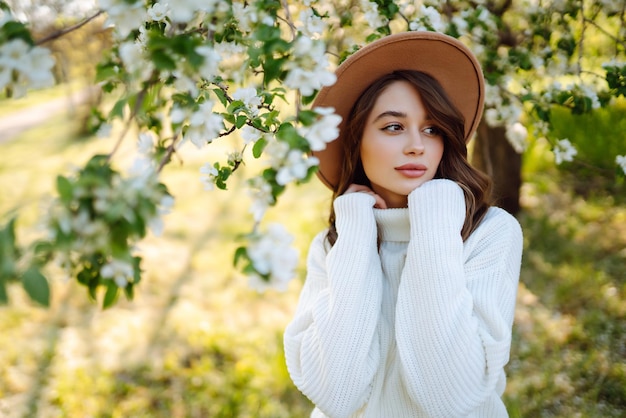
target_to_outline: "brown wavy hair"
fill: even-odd
[[[397,81],[405,81],[411,84],[419,94],[427,113],[442,133],[444,141],[444,151],[435,177],[453,180],[463,189],[466,203],[466,218],[460,234],[464,242],[478,226],[491,204],[491,180],[483,173],[470,165],[467,159],[467,148],[464,136],[464,118],[449,98],[439,83],[432,77],[425,73],[411,70],[399,70],[382,77],[370,85],[354,104],[347,121],[342,139],[343,163],[340,169],[340,178],[333,190],[332,201],[344,193],[351,184],[355,183],[371,187],[370,181],[365,174],[360,157],[360,149],[365,125],[378,97],[386,87]],[[331,246],[337,241],[337,231],[335,225],[336,218],[333,206],[331,202],[327,239]]]

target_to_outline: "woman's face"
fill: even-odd
[[[377,99],[371,113],[367,119],[361,142],[360,153],[362,164],[366,175],[370,181],[373,191],[384,199],[388,207],[407,207],[407,195],[416,188],[434,177],[443,154],[444,144],[440,131],[426,113],[420,96],[412,85],[404,81],[395,81],[384,89]]]

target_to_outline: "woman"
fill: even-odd
[[[317,235],[310,246],[307,276],[294,317],[284,333],[286,362],[294,383],[316,406],[311,417],[507,417],[501,397],[505,384],[504,367],[508,360],[522,249],[521,227],[512,216],[488,203],[489,180],[467,163],[467,144],[481,119],[484,97],[484,83],[479,65],[470,51],[457,40],[437,33],[413,32],[385,37],[354,54],[337,69],[337,84],[320,91],[315,106],[333,106],[343,119],[339,137],[317,156],[320,160],[319,178],[334,191],[328,229]]]

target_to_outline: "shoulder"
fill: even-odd
[[[329,230],[330,229],[326,228],[316,234],[312,240],[309,247],[309,259],[313,256],[325,256],[328,252],[330,250],[331,246],[327,238]]]
[[[515,217],[503,209],[494,206],[489,208],[481,222],[473,233],[468,237],[468,242],[477,240],[482,241],[486,240],[495,243],[499,245],[503,245],[508,242],[516,246],[521,246],[523,242],[523,233],[519,222]]]
[[[491,226],[505,226],[512,229],[518,229],[521,233],[521,227],[518,220],[512,215],[508,212],[501,208],[493,206],[488,209],[479,227],[483,225],[483,224]]]
[[[506,276],[512,278],[514,282],[518,281],[523,249],[523,236],[521,227],[516,218],[501,208],[491,207],[479,225],[464,243],[464,253],[466,269],[480,271],[482,275],[486,271],[493,271],[508,272]]]

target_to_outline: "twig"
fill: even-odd
[[[277,19],[283,20],[289,27],[291,32],[292,38],[292,39],[296,40],[297,29],[294,24],[290,14],[289,7],[286,1],[282,0],[281,3],[285,12],[285,18],[281,18],[280,16],[276,15]]]
[[[625,42],[617,37],[618,36],[613,35],[603,28],[597,23],[585,17],[583,17],[584,21],[584,23],[587,23],[593,26],[602,33],[608,37],[615,42],[616,45],[622,45],[626,50],[626,42]]]
[[[157,169],[157,173],[160,173],[167,163],[168,164],[171,160],[172,155],[176,152],[175,148],[178,138],[179,137],[174,137],[171,144],[167,147],[165,154],[161,160]]]
[[[51,34],[36,42],[35,45],[41,45],[43,44],[59,38],[64,35],[80,28],[91,21],[99,16],[105,12],[101,10],[93,15],[74,25],[67,28],[62,29]]]

